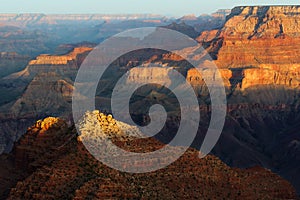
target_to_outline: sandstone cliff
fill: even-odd
[[[72,61],[75,62],[79,55],[92,50],[92,48],[86,47],[75,47],[69,54],[63,55],[56,55],[58,56],[51,55],[45,54],[47,55],[42,55],[38,56],[35,60],[31,60],[29,63],[29,65],[66,65],[70,62]]]
[[[11,150],[12,144],[15,141],[21,136],[28,126],[39,118],[49,115],[56,116],[64,116],[68,118],[71,114],[71,101],[73,89],[73,82],[76,76],[76,72],[86,56],[92,49],[88,47],[77,47],[65,55],[42,55],[37,57],[37,59],[30,61],[24,70],[10,75],[0,80],[1,91],[5,94],[0,102],[0,125],[1,139],[0,144],[0,152],[6,152]]]
[[[219,142],[214,149],[213,153],[231,166],[244,167],[259,165],[266,167],[290,180],[299,191],[300,186],[299,177],[299,156],[299,138],[297,128],[299,126],[300,110],[300,84],[300,61],[298,57],[299,52],[300,30],[297,22],[299,17],[299,6],[274,6],[248,7],[235,7],[223,27],[217,30],[203,32],[197,39],[210,54],[219,68],[219,72],[223,78],[227,96],[228,112],[225,123],[225,127]],[[209,94],[202,76],[206,75],[212,80],[216,72],[209,70],[205,70],[205,62],[201,75],[179,56],[167,52],[160,56],[153,56],[150,60],[161,64],[165,66],[174,67],[183,74],[196,90],[200,104],[201,118],[198,141],[202,141],[210,118]],[[196,61],[202,60],[203,55],[200,47],[182,49],[179,52]],[[147,106],[149,98],[142,103],[133,105]],[[158,103],[162,101],[161,95],[155,95]],[[177,127],[169,120],[167,127]],[[165,133],[172,133],[174,128],[169,128]],[[198,148],[202,142],[195,142],[194,146]],[[160,137],[164,141],[168,141],[173,135],[166,138]],[[154,96],[150,92],[148,96]]]
[[[296,6],[260,6],[246,7],[237,7],[233,9],[222,29],[208,32],[204,32],[198,37],[198,41],[208,47],[211,55],[215,56],[217,66],[221,68],[227,68],[232,69],[239,68],[244,69],[241,78],[244,78],[240,88],[245,89],[257,85],[283,85],[292,88],[299,88],[299,60],[298,55],[300,51],[298,45],[300,41],[300,25],[296,22],[300,20],[299,10],[300,8]]]

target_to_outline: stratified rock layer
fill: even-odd
[[[298,44],[300,43],[300,25],[296,22],[300,20],[299,10],[299,6],[260,6],[246,7],[237,7],[233,9],[222,29],[208,32],[204,32],[196,39],[201,43],[209,46],[210,53],[215,56],[217,67],[224,68],[236,69],[234,68],[246,69],[242,75],[244,79],[241,88],[244,89],[254,86],[261,85],[282,85],[293,88],[299,88],[300,82],[299,78],[300,74],[299,67],[300,60],[299,58],[300,48]]]
[[[76,48],[68,54],[64,55],[56,55],[58,56],[49,55],[47,54],[38,56],[36,59],[29,62],[29,65],[67,65],[69,62],[74,61],[76,62],[78,55],[79,55],[92,50],[92,48],[86,47],[78,47]]]
[[[34,60],[30,61],[26,68],[19,72],[10,75],[0,80],[1,91],[5,94],[0,101],[0,129],[1,135],[0,148],[0,152],[7,152],[11,150],[13,142],[17,140],[24,132],[28,126],[38,119],[49,115],[56,116],[61,116],[68,117],[71,113],[71,100],[74,87],[73,86],[73,82],[76,76],[77,71],[86,56],[92,49],[88,47],[76,47],[65,55],[43,55],[39,56]]]

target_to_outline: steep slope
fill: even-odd
[[[13,52],[1,52],[0,55],[0,78],[7,76],[10,74],[23,70],[27,64],[30,59],[29,56],[19,55],[17,53]]]
[[[167,26],[164,26],[164,28],[166,28],[174,30],[182,33],[186,35],[187,35],[192,38],[196,38],[199,34],[200,33],[196,31],[193,26],[191,26],[187,25],[183,20],[182,22],[177,24],[178,23],[174,22],[171,24]]]
[[[220,139],[213,151],[214,155],[219,157],[230,166],[239,167],[248,167],[258,165],[263,166],[283,176],[294,184],[300,192],[299,177],[300,152],[299,143],[299,135],[296,127],[299,127],[300,111],[300,78],[300,62],[298,57],[300,32],[298,21],[299,15],[299,6],[274,6],[234,7],[223,28],[203,33],[198,38],[199,43],[204,46],[214,59],[220,73],[223,78],[227,96],[227,115],[224,129]],[[201,75],[178,55],[164,52],[151,57],[145,64],[153,62],[161,66],[160,73],[149,73],[147,79],[157,79],[169,69],[175,69],[182,73],[195,89],[200,103],[201,116],[200,129],[194,147],[199,148],[207,129],[211,114],[209,93],[202,76],[214,77],[214,72],[205,69],[209,62],[203,63],[203,70]],[[132,100],[135,110],[141,108],[147,111],[147,106],[162,102],[169,107],[175,107],[173,98],[166,100],[164,92],[157,89],[149,90]],[[200,47],[193,47],[177,51],[196,61],[201,60],[203,52]],[[164,130],[164,137],[158,138],[167,143],[173,136],[173,131],[176,127],[177,118],[169,119]],[[147,124],[147,113],[135,113],[135,118],[140,119],[141,123]],[[143,71],[133,70],[130,78],[133,83],[139,81],[134,78],[140,73],[144,78]],[[127,64],[120,65],[129,68]]]
[[[13,143],[15,141],[22,135],[28,126],[38,119],[48,115],[57,116],[64,116],[68,119],[71,114],[71,99],[73,88],[73,83],[78,69],[83,60],[92,49],[88,47],[77,47],[68,53],[63,55],[40,55],[35,59],[30,61],[26,68],[19,72],[10,75],[0,80],[0,85],[1,91],[6,92],[5,95],[4,101],[0,106],[0,136],[2,139],[0,143],[0,152],[6,151],[6,152],[10,151]]]
[[[231,166],[245,167],[257,164],[267,167],[289,179],[300,192],[299,177],[299,156],[299,134],[295,127],[299,126],[300,67],[299,52],[300,33],[299,18],[299,6],[242,6],[234,8],[228,17],[223,28],[216,30],[202,33],[197,39],[200,43],[204,45],[215,60],[216,65],[223,70],[231,71],[232,77],[227,79],[231,85],[228,95],[228,116],[224,131],[214,153]]]
[[[240,87],[244,89],[254,86],[261,85],[283,85],[294,88],[299,88],[299,61],[298,55],[300,50],[298,45],[300,41],[300,27],[297,22],[300,18],[298,6],[260,6],[246,7],[237,7],[233,9],[226,22],[223,28],[217,31],[206,32],[199,36],[197,40],[203,44],[209,46],[210,54],[215,57],[217,66],[221,68],[227,68],[235,70],[239,69],[242,80]]]
[[[1,43],[0,50],[2,52],[15,52],[21,55],[25,55],[34,56],[38,55],[40,53],[50,51],[55,48],[56,44],[51,44],[47,43],[52,39],[53,40],[55,36],[48,34],[42,30],[38,30],[22,28],[14,24],[6,23],[2,21],[0,15],[0,21],[3,22],[3,26],[0,26],[0,45]]]
[[[133,198],[144,199],[173,199],[177,198],[194,199],[221,199],[225,198],[236,199],[280,199],[295,198],[295,193],[292,187],[285,181],[271,172],[258,167],[254,168],[241,170],[228,167],[214,156],[208,156],[203,159],[199,159],[197,150],[190,149],[178,160],[166,168],[154,172],[143,174],[131,174],[120,172],[105,166],[89,154],[79,139],[76,141],[76,132],[72,129],[68,128],[65,122],[57,118],[47,118],[33,125],[15,146],[13,151],[9,156],[1,155],[1,173],[5,170],[9,173],[1,174],[1,179],[7,180],[0,186],[2,197],[7,196],[9,187],[15,187],[10,190],[8,199],[81,199],[85,198],[100,199],[110,198],[115,199]],[[114,142],[119,146],[131,151],[148,152],[163,145],[152,137],[142,142],[136,139],[129,137],[125,140],[115,137]],[[9,162],[11,167],[6,167]],[[169,157],[165,156],[161,161]],[[131,163],[132,167],[136,164]]]
[[[212,152],[229,165],[235,167],[248,167],[258,165],[268,168],[289,180],[300,191],[299,179],[300,151],[299,136],[298,132],[300,116],[299,67],[299,60],[297,56],[299,52],[299,28],[297,23],[299,16],[299,6],[265,6],[261,7],[240,7],[234,8],[228,17],[223,28],[216,30],[204,32],[197,39],[209,52],[218,66],[225,83],[228,103],[228,112],[224,130],[218,144]],[[189,82],[195,87],[200,102],[201,116],[199,135],[193,147],[199,148],[210,118],[210,101],[207,89],[201,75],[179,57],[173,54],[164,53],[160,55],[154,55],[149,59],[147,54],[143,51],[136,55],[140,58],[131,60],[119,59],[115,66],[119,69],[118,73],[142,63],[144,58],[146,63],[153,62],[163,64],[164,70],[168,67],[174,67],[184,74]],[[55,87],[45,86],[50,91],[51,101],[61,103],[55,106],[48,101],[43,101],[38,108],[45,106],[52,112],[60,108],[68,108],[68,97],[70,84],[69,79],[61,86],[67,90],[59,89],[60,93],[53,92]],[[0,127],[3,131],[9,131],[14,134],[21,126],[24,130],[30,123],[24,115],[19,121],[6,115]],[[163,100],[165,104],[173,106],[173,100],[165,100],[165,95],[158,93],[163,91],[147,91],[148,98],[146,103],[139,100],[144,96],[133,99],[133,105],[143,106],[144,111],[147,105]],[[29,88],[43,88],[30,85],[23,99],[26,103],[23,114],[27,112],[34,107],[28,103],[32,101],[39,104],[39,100],[29,97],[38,89]],[[166,141],[172,138],[178,117],[168,120],[165,132],[167,137],[159,139]],[[199,48],[190,48],[180,51],[196,60],[201,59]],[[99,109],[103,109],[102,105],[110,101],[107,97],[109,87],[103,89],[99,93]],[[13,141],[18,138],[13,134],[0,139],[11,146]],[[22,113],[22,100],[13,105],[16,113]],[[63,76],[58,66],[48,65],[46,69],[57,71],[59,75]],[[150,78],[160,77],[158,73],[153,73]],[[27,77],[29,71],[25,71],[21,76]],[[58,75],[53,73],[54,80],[59,80]],[[141,121],[147,119],[137,114]],[[48,96],[48,93],[44,92],[40,94]],[[133,75],[141,72],[135,70]],[[38,69],[44,70],[37,64]],[[30,120],[34,120],[30,114]],[[45,55],[41,57],[49,57]]]

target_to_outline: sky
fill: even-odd
[[[45,0],[0,0],[1,5],[0,9],[0,13],[33,13],[56,14],[67,14],[74,13],[83,14],[81,13],[90,14],[94,13],[107,14],[125,14],[144,13],[159,14],[167,16],[181,16],[190,14],[194,14],[197,16],[203,14],[210,14],[219,9],[226,8],[232,8],[239,5],[295,5],[300,4],[298,0],[283,1],[286,3],[278,0],[246,0],[242,1],[234,0],[164,0],[53,0],[49,1]]]

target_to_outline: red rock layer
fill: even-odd
[[[300,48],[298,44],[300,43],[300,25],[296,22],[300,20],[300,8],[296,6],[263,6],[259,7],[255,6],[253,7],[237,7],[233,9],[224,26],[221,30],[216,30],[202,33],[197,39],[199,42],[209,46],[208,49],[212,55],[216,56],[216,63],[219,68],[249,68],[243,72],[244,79],[242,86],[243,89],[256,85],[269,85],[267,84],[282,85],[294,88],[298,88],[300,84],[299,80],[300,70],[300,57],[299,59]]]
[[[102,164],[89,154],[81,142],[77,141],[75,131],[68,131],[65,122],[55,118],[49,118],[45,120],[37,122],[35,126],[31,127],[16,146],[13,157],[16,161],[15,169],[5,175],[10,177],[10,173],[16,174],[21,172],[28,173],[28,169],[33,170],[26,177],[14,179],[16,186],[10,190],[9,199],[124,199],[220,199],[224,198],[233,199],[290,199],[295,198],[295,192],[288,182],[271,172],[258,167],[245,170],[231,168],[227,166],[214,156],[208,156],[202,160],[198,158],[198,151],[190,149],[176,162],[165,168],[154,172],[143,174],[130,174],[117,171]],[[129,141],[114,141],[117,145],[128,150],[141,152],[141,148],[145,152],[151,151],[157,147],[161,148],[161,143],[154,139],[138,140],[133,139]],[[168,159],[168,155],[160,158],[161,163]]]

